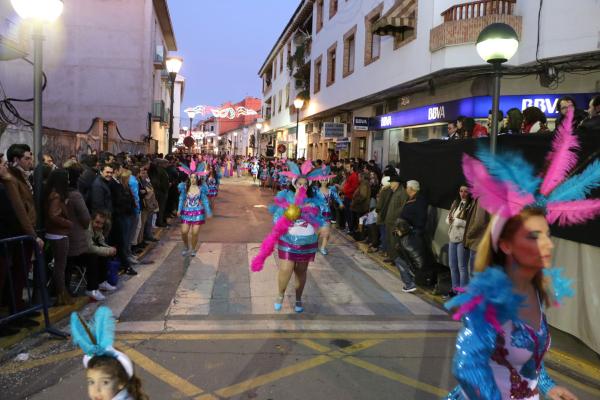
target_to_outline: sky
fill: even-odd
[[[258,71],[298,5],[300,0],[168,0],[178,48],[177,54],[185,59],[180,72],[186,79],[182,110],[188,107],[199,105],[217,106],[227,101],[237,102],[248,96],[262,98],[262,83],[258,76]]]

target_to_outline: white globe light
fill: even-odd
[[[484,61],[492,63],[498,62],[502,63],[507,61],[514,56],[519,46],[518,37],[513,28],[506,24],[500,23],[494,23],[483,29],[477,40],[476,48],[479,55]]]
[[[294,107],[297,109],[301,109],[303,107],[304,103],[304,99],[297,97],[294,101]]]
[[[189,118],[194,118],[196,113],[193,111],[187,111],[187,114]]]
[[[24,19],[31,19],[49,22],[53,22],[62,14],[64,5],[62,0],[11,0],[12,6],[19,16]]]
[[[180,57],[168,57],[166,61],[166,67],[168,72],[177,74],[180,70],[183,62],[183,59]]]

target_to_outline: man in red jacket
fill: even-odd
[[[343,185],[342,191],[344,195],[344,213],[346,224],[346,232],[352,234],[356,228],[356,222],[358,221],[353,221],[352,214],[350,207],[353,195],[359,185],[358,170],[358,165],[349,163],[344,166],[348,174],[349,174]]]

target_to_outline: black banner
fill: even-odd
[[[413,179],[420,182],[422,191],[431,205],[442,208],[449,209],[452,202],[457,196],[459,186],[466,182],[462,171],[461,162],[463,153],[473,155],[478,146],[489,146],[489,138],[456,140],[432,140],[424,142],[414,143],[399,142],[400,166],[400,175],[404,181]],[[536,171],[541,171],[545,163],[545,156],[549,152],[553,135],[545,134],[528,134],[526,135],[503,135],[498,137],[498,151],[508,150],[521,152],[525,158],[536,167]],[[581,225],[566,227],[552,226],[552,235],[566,239],[600,247],[600,217]],[[600,132],[578,134],[580,141],[579,162],[575,169],[579,174],[591,160],[600,156]],[[590,198],[600,198],[600,189],[595,189]]]

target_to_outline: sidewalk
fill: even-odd
[[[569,334],[554,328],[550,326],[550,331],[552,339],[552,345],[544,360],[545,364],[554,369],[559,371],[567,376],[580,382],[588,384],[593,387],[600,388],[600,355],[596,353],[576,338]],[[368,244],[356,241],[349,235],[337,229],[333,229],[337,234],[356,245],[358,249],[374,261],[380,266],[399,278],[401,277],[396,267],[384,262],[384,257],[379,253],[368,253]],[[445,301],[441,295],[434,294],[431,290],[419,287],[419,289],[415,294],[424,299],[437,304],[442,307]]]

